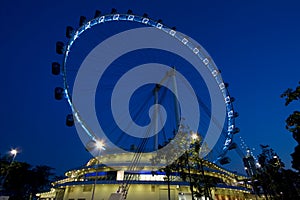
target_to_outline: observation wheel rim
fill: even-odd
[[[91,131],[80,116],[78,111],[75,106],[72,102],[72,96],[69,89],[67,70],[68,57],[71,51],[71,49],[74,43],[80,36],[82,34],[89,29],[97,25],[108,22],[115,22],[122,21],[133,22],[143,24],[147,27],[153,27],[159,29],[167,34],[172,37],[176,38],[180,44],[184,45],[190,49],[208,69],[219,87],[223,95],[226,109],[227,122],[225,131],[226,135],[225,143],[223,145],[222,151],[214,162],[215,163],[224,158],[230,146],[233,142],[232,141],[235,129],[235,118],[234,113],[235,113],[231,98],[228,89],[221,76],[221,74],[213,60],[209,54],[200,44],[195,45],[193,40],[189,40],[188,36],[176,31],[174,28],[171,28],[158,21],[154,20],[150,18],[134,14],[122,14],[116,13],[114,14],[108,14],[99,16],[92,19],[88,21],[78,28],[69,39],[67,43],[64,48],[63,57],[62,68],[63,84],[65,96],[72,111],[75,120],[80,122],[81,126],[84,128],[87,133],[93,140],[97,140],[97,136]]]

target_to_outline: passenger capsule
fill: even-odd
[[[235,143],[231,143],[229,147],[228,146],[228,150],[232,150],[237,148],[237,144]]]
[[[231,159],[229,157],[225,157],[220,160],[220,164],[223,165],[227,164],[231,162]]]
[[[68,114],[66,117],[66,125],[70,127],[74,125],[74,119],[72,114]]]
[[[112,8],[111,13],[112,14],[116,14],[117,12],[118,11],[114,8]]]
[[[60,73],[60,64],[57,62],[53,62],[52,65],[52,74],[55,75],[59,75]]]
[[[87,21],[86,17],[84,16],[80,16],[79,25],[79,26],[83,26]]]
[[[55,90],[54,94],[55,93],[54,95],[56,100],[61,100],[64,96],[64,89],[60,87],[56,87]]]
[[[73,36],[74,32],[74,28],[70,26],[67,26],[66,31],[66,36],[67,38],[71,38]]]
[[[101,16],[101,11],[97,10],[95,12],[94,18],[97,18]]]
[[[64,52],[64,43],[59,41],[57,42],[56,43],[56,53],[59,54],[63,54]]]

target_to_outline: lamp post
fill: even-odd
[[[9,173],[9,171],[11,167],[11,166],[15,159],[18,152],[16,149],[12,149],[10,152],[11,155],[13,156],[11,161],[7,169],[7,171],[2,181],[1,180],[1,184],[0,191],[2,191],[4,187],[3,187],[5,183],[7,177]]]
[[[13,149],[9,152],[13,155],[13,159],[11,163],[13,162],[18,152],[16,149]]]
[[[96,142],[95,140],[95,148],[97,149],[98,153],[98,155],[96,157],[97,160],[95,170],[95,178],[92,191],[92,195],[91,200],[94,200],[95,190],[96,185],[97,181],[97,167],[99,164],[99,158],[101,150],[105,150],[104,144],[103,141],[101,141],[97,140]]]
[[[196,139],[197,141],[198,137],[197,133],[193,133],[191,136],[191,137],[193,140],[194,143]]]

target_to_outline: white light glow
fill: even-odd
[[[172,30],[170,30],[169,34],[173,36],[176,34],[176,31]]]
[[[156,175],[154,176],[145,174],[141,174],[140,176],[140,180],[143,181],[164,181],[164,177],[166,176],[162,175]]]
[[[209,61],[206,57],[203,61],[203,62],[206,66],[209,62]]]
[[[230,101],[230,97],[228,96],[224,99],[225,101],[225,103],[229,103]]]
[[[212,73],[212,74],[215,78],[218,74],[218,71],[216,70],[215,69]]]
[[[222,91],[225,87],[225,84],[223,83],[222,82],[219,86]]]
[[[134,19],[134,15],[129,15],[128,18],[129,21],[133,21]]]
[[[163,25],[159,23],[155,26],[157,27],[155,28],[162,29],[162,27]]]
[[[9,152],[13,155],[16,156],[18,152],[16,149],[13,149]]]
[[[146,24],[150,21],[149,20],[148,18],[143,18],[142,23]]]
[[[104,22],[105,18],[105,16],[103,16],[99,18],[98,22],[100,23]]]
[[[193,51],[196,55],[197,54],[199,53],[199,49],[198,48],[194,48]]]
[[[183,38],[182,41],[183,44],[187,44],[188,42],[189,41],[185,38]]]
[[[233,117],[234,111],[232,110],[228,112],[228,117]]]
[[[86,25],[86,29],[92,28],[91,27],[91,22],[89,21]]]
[[[104,150],[105,149],[104,146],[105,146],[103,141],[96,141],[96,145],[95,143],[97,149],[101,150],[102,148]]]
[[[113,17],[113,20],[118,20],[120,15],[119,14],[115,14]]]
[[[198,139],[198,135],[195,133],[193,133],[191,137],[192,137],[193,141],[194,140]]]
[[[228,132],[233,131],[234,125],[230,125],[229,127],[228,125],[228,131],[230,131]]]
[[[124,171],[117,171],[117,181],[123,181],[124,179]]]

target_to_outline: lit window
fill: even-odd
[[[134,15],[129,15],[127,19],[130,21],[133,21],[134,19]]]
[[[230,101],[230,97],[228,96],[224,99],[225,101],[225,103],[229,103]]]
[[[197,54],[199,53],[199,49],[198,48],[194,48],[193,51],[196,55]]]
[[[209,62],[209,61],[206,57],[204,60],[203,58],[203,62],[206,66]]]
[[[185,38],[183,38],[182,41],[182,43],[186,45],[188,42],[189,41]]]
[[[150,21],[149,20],[148,18],[143,18],[142,23],[146,24]]]
[[[232,110],[228,112],[228,117],[233,117],[234,112],[232,111],[234,110]]]
[[[230,125],[229,127],[228,125],[228,131],[233,131],[234,127],[234,125]]]
[[[118,20],[120,15],[119,14],[115,14],[113,17],[113,20]]]
[[[218,74],[218,71],[217,70],[213,70],[215,71],[212,71],[212,74],[215,78]]]
[[[105,16],[103,16],[99,18],[98,22],[100,23],[104,22],[105,18]]]
[[[225,84],[224,83],[220,83],[222,84],[219,84],[220,89],[223,90],[225,88]]]
[[[161,29],[162,29],[162,26],[164,26],[160,23],[159,22],[156,26],[156,28]]]
[[[172,30],[170,30],[169,34],[173,36],[176,34],[176,31]]]

